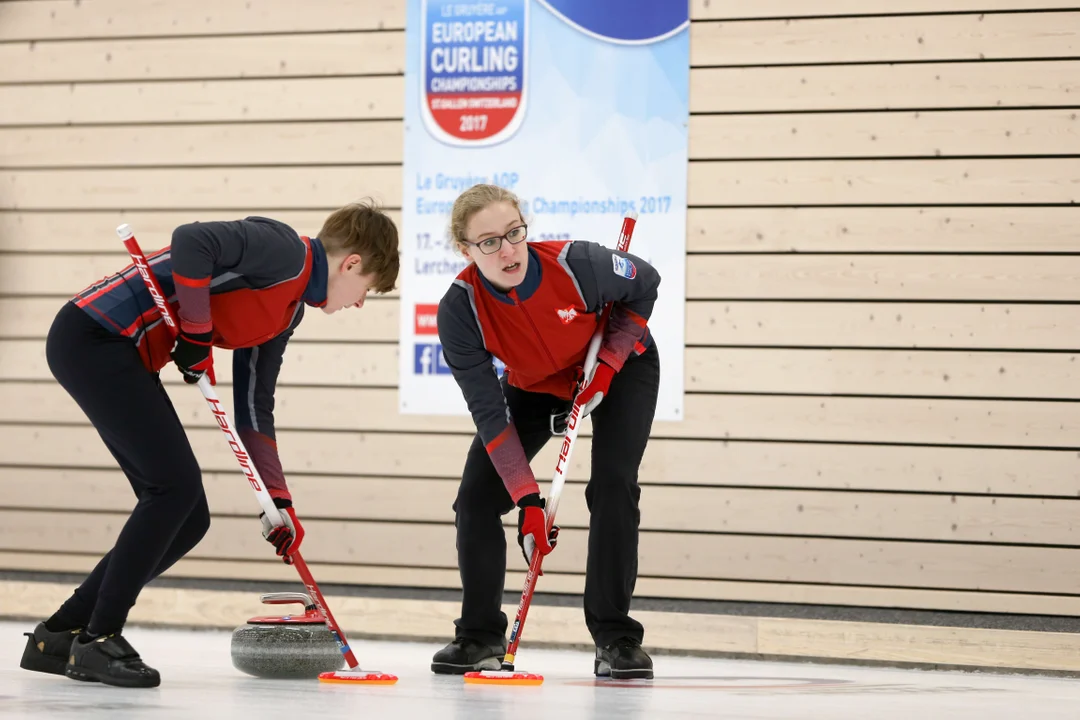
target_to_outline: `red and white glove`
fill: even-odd
[[[558,526],[553,526],[550,534],[545,532],[546,528],[545,500],[536,493],[532,493],[521,498],[517,504],[519,508],[518,529],[518,543],[522,550],[523,556],[527,564],[531,564],[534,552],[538,551],[545,556],[551,552],[557,544]]]
[[[616,371],[609,365],[601,361],[597,361],[589,377],[585,379],[585,383],[576,398],[576,402],[582,405],[581,418],[585,417],[602,402],[603,398],[609,393],[609,388]]]
[[[274,504],[279,510],[284,524],[274,527],[264,512],[259,515],[263,528],[263,537],[275,547],[276,554],[282,557],[285,564],[293,564],[292,556],[298,552],[304,537],[305,531],[297,517],[290,500],[279,498],[274,498]]]

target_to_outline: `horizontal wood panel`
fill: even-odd
[[[398,298],[368,298],[362,309],[335,313],[331,316],[314,309],[307,311],[291,342],[295,348],[303,343],[322,340],[370,342],[396,342],[398,338]],[[32,297],[0,298],[0,339],[16,338],[43,341],[57,312],[67,299],[59,297],[36,298]]]
[[[1006,110],[822,115],[695,115],[690,118],[689,155],[691,159],[814,157],[866,157],[1057,154],[1080,154],[1080,116],[1072,110]],[[370,163],[401,162],[402,122],[384,121],[289,124],[52,127],[0,129],[0,165],[7,167],[70,166],[131,166],[233,164]]]
[[[422,477],[459,475],[472,439],[469,435],[425,435],[421,433],[380,433],[300,432],[284,430],[276,432],[283,467],[288,476],[306,473],[357,474]],[[94,429],[83,425],[65,427],[23,424],[7,426],[9,447],[19,449],[18,454],[4,459],[7,465],[31,465],[72,468],[115,468],[116,464]],[[220,430],[201,427],[189,427],[187,433],[203,472],[240,472]],[[534,466],[540,476],[549,475],[557,458],[553,443],[549,443]],[[590,446],[586,440],[575,453],[584,462],[588,453],[580,448]],[[184,393],[173,393],[174,401]]]
[[[690,109],[692,113],[715,112],[764,112],[782,110],[930,109],[953,108],[997,108],[1075,105],[1080,88],[1080,60],[1047,60],[983,63],[927,63],[923,64],[697,69],[691,71]]]
[[[763,0],[750,4],[737,0],[691,0],[690,9],[691,20],[756,18],[761,17],[790,18],[809,16],[862,15],[890,15],[904,13],[978,12],[1076,8],[1074,0],[1034,0],[1024,3],[1013,0],[891,0],[887,3],[868,3],[863,0]]]
[[[1080,113],[1074,110],[1033,110],[948,111],[819,114],[729,115],[695,115],[690,117],[689,154],[690,159],[856,157],[924,157],[1080,154]]]
[[[401,121],[369,121],[363,122],[198,125],[57,127],[0,129],[0,166],[9,168],[94,166],[101,167],[215,165],[251,165],[379,163],[400,163],[402,159],[403,125]]]
[[[1080,207],[1013,207],[832,208],[828,207],[782,208],[690,208],[687,212],[687,248],[689,252],[834,252],[848,250],[859,252],[1076,252],[1080,230]],[[117,210],[69,212],[65,213],[0,211],[0,251],[73,252],[117,251],[114,228],[123,221],[133,226],[146,247],[166,245],[175,226],[196,220],[235,219],[251,215],[274,217],[309,235],[316,235],[332,208],[314,211],[247,208],[236,210],[138,211]],[[401,230],[401,211],[389,210],[389,214]]]
[[[816,157],[938,157],[984,155],[1074,154],[1080,152],[1080,118],[1074,110],[1030,110],[869,113],[830,115],[695,115],[690,118],[689,157],[693,159]],[[289,124],[214,125],[31,127],[0,129],[0,162],[4,167],[165,165],[401,162],[401,121],[383,121]]]
[[[0,259],[0,287],[6,295],[36,294],[61,296],[65,299],[93,283],[120,270],[131,262],[118,254],[85,254],[64,256],[50,255],[6,255]],[[144,252],[152,252],[154,247],[152,242],[143,247]]]
[[[687,303],[687,343],[709,345],[926,348],[987,348],[1041,350],[1080,349],[1080,305],[940,304],[929,303],[696,301]]]
[[[830,350],[689,348],[686,353],[686,390],[702,392],[842,394],[846,395],[956,397],[1080,399],[1080,365],[1075,354],[1053,354],[982,352],[916,352],[892,350]]]
[[[393,344],[297,343],[289,342],[278,381],[278,387],[293,385],[320,385],[335,386],[344,385],[397,388],[398,382],[398,348]],[[51,380],[52,376],[45,362],[45,343],[40,340],[0,340],[0,380]],[[232,352],[220,350],[214,353],[216,379],[219,384],[231,384],[233,376]],[[180,374],[174,366],[163,369],[162,379],[168,385],[186,386]]]
[[[0,86],[0,126],[15,125],[102,123],[107,124],[227,121],[306,120],[324,122],[329,120],[396,119],[403,117],[404,107],[403,76],[381,77],[285,79],[194,81],[125,82],[60,85],[18,85]]]
[[[665,533],[643,531],[639,547],[640,576],[767,581],[821,582],[867,585],[1074,594],[1080,573],[1077,567],[1080,550],[952,544]],[[305,523],[304,557],[312,562],[357,563],[369,558],[364,549],[379,546],[381,565],[456,568],[453,526],[312,520]],[[28,546],[51,552],[107,551],[127,514],[88,514],[0,510],[0,516],[7,531],[1,541],[4,551]],[[217,518],[206,536],[190,555],[194,558],[260,558],[269,552],[255,519]],[[560,534],[559,549],[544,562],[552,571],[581,572],[585,565],[586,531],[569,529]],[[507,552],[508,567],[523,569],[520,553]]]
[[[326,521],[313,519],[305,522],[304,557],[309,562],[363,563],[371,560],[369,548],[380,547],[379,564],[397,566],[419,565],[431,567],[456,567],[453,525]],[[77,550],[103,553],[110,549],[128,514],[97,513],[93,515],[25,510],[23,520],[13,520],[0,543],[0,548],[35,547],[34,542],[41,551],[68,551]],[[257,513],[248,519],[221,517],[215,518],[208,533],[189,555],[194,558],[260,559],[273,550],[263,539]],[[37,523],[64,521],[66,529],[50,533],[32,529]],[[7,520],[21,511],[0,510],[0,518]],[[516,564],[525,565],[519,553]]]
[[[275,390],[275,427],[308,430],[375,432],[435,432],[473,434],[476,428],[468,416],[429,415],[402,415],[398,413],[398,393],[396,388],[335,388],[281,385]],[[24,398],[27,404],[23,409],[10,408],[10,413],[32,413],[39,422],[85,423],[85,417],[63,389],[55,382],[0,383],[0,393]],[[180,418],[187,427],[217,427],[198,389],[175,382],[175,367],[166,367],[164,373],[172,402]],[[234,395],[235,387],[218,382],[217,391],[231,416],[235,419],[237,402]],[[240,402],[247,402],[247,388],[241,388]]]
[[[1017,203],[1080,203],[1080,182],[1075,159],[1050,159],[825,160],[819,161],[697,161],[689,165],[688,205],[808,205]]]
[[[690,110],[694,113],[832,109],[908,109],[978,107],[996,108],[1071,105],[1080,87],[1080,61],[1021,61],[995,63],[921,64],[899,65],[698,69],[691,72]],[[124,82],[97,84],[0,86],[0,125],[261,120],[389,119],[403,117],[403,77],[285,79],[234,81],[194,81]]]
[[[640,497],[641,529],[801,536],[1074,545],[1080,525],[1073,499],[1009,498],[883,493],[810,491],[645,485]],[[412,478],[366,478],[296,475],[289,478],[289,486],[302,521],[320,519],[453,523],[452,506],[459,486],[456,480]],[[0,479],[6,507],[50,510],[130,512],[136,500],[126,479],[120,471],[86,470],[23,469],[6,471]],[[211,473],[202,478],[213,516],[257,513],[257,505],[249,487],[237,473]],[[559,510],[559,526],[565,529],[588,529],[590,520],[581,483],[569,483]],[[516,514],[503,516],[503,524],[516,527]]]
[[[1076,545],[1079,526],[1074,499],[1050,499],[962,497],[869,493],[729,489],[644,487],[640,503],[643,528],[699,532],[764,534],[780,536],[806,536],[1005,543]],[[588,519],[587,510],[576,506],[565,515],[567,528]]]
[[[1080,420],[1071,404],[1056,402],[823,397],[783,397],[728,395],[688,395],[686,405],[686,422],[682,425],[655,423],[654,435],[706,437],[811,441],[956,444],[969,445],[1080,448]]]
[[[413,568],[399,568],[371,565],[320,563],[311,567],[320,584],[340,583],[364,585],[439,588],[460,588],[460,577],[457,570]],[[235,560],[196,559],[189,556],[180,560],[161,576],[167,578],[186,578],[271,581],[276,582],[295,582],[296,571],[277,559]],[[77,554],[73,553],[0,551],[0,569],[42,572],[63,572],[88,573],[100,558],[93,553]],[[564,587],[575,583],[579,593],[583,590],[584,576],[576,583],[562,581],[576,576],[551,573],[552,585],[559,588],[553,592],[575,592]],[[520,575],[523,583],[524,573],[511,572],[507,576],[514,577]],[[519,584],[508,578],[508,583]]]
[[[686,389],[692,392],[836,394],[844,395],[1013,398],[1080,399],[1080,365],[1073,354],[929,352],[889,351],[708,348],[689,348],[686,352]],[[355,386],[397,388],[398,382],[398,348],[389,344],[324,344],[315,342],[289,345],[277,386]],[[0,340],[0,380],[52,380],[44,355],[45,343],[39,340]],[[232,384],[232,353],[222,352],[214,358],[218,383]],[[183,386],[179,373],[169,368],[162,375],[167,384]],[[28,394],[41,392],[41,388],[26,387]]]
[[[10,251],[59,252],[69,253],[116,252],[121,246],[114,229],[121,223],[128,223],[135,232],[145,252],[169,244],[174,229],[179,225],[195,221],[234,220],[249,216],[272,217],[288,224],[301,234],[316,237],[325,220],[337,207],[329,204],[319,210],[278,210],[262,208],[198,209],[178,211],[134,211],[122,209],[70,212],[32,212],[0,211],[0,250]],[[402,220],[400,210],[386,210],[400,229]]]
[[[767,20],[743,22],[698,22],[691,25],[691,66],[794,64],[830,62],[840,63],[860,62],[993,59],[1050,57],[1075,57],[1080,54],[1080,12],[1067,12],[945,15],[932,17],[861,17]]]
[[[706,208],[690,208],[687,213],[687,244],[689,252],[836,252],[845,250],[859,252],[1076,252],[1080,247],[1080,207],[912,207]]]
[[[66,300],[59,298],[41,298],[9,297],[0,299],[0,338],[9,339],[32,339],[42,344],[58,311]]]
[[[1080,420],[1070,403],[1028,400],[992,400],[806,396],[770,396],[691,394],[686,396],[684,422],[653,422],[651,438],[678,438],[932,444],[1056,448],[1080,448]],[[469,416],[399,415],[396,388],[333,388],[282,386],[276,392],[275,422],[278,429],[342,432],[439,432],[471,435],[476,430]],[[56,383],[8,383],[0,383],[0,393],[9,397],[10,406],[0,410],[0,419],[9,422],[85,422],[80,410]],[[201,395],[179,386],[170,394],[179,417],[189,427],[216,427]],[[218,391],[234,407],[232,388],[223,386]],[[584,423],[581,434],[591,436],[591,422]]]
[[[332,33],[235,37],[77,41],[36,41],[0,44],[0,82],[61,82],[206,78],[234,78],[389,74],[404,73],[405,49],[405,32],[399,30],[386,32]]]
[[[744,255],[696,255],[687,267],[686,292],[689,300],[742,299],[962,300],[1027,301],[1075,301],[1077,283],[1080,273],[1080,257],[1038,256],[935,256],[931,259],[910,255]],[[37,294],[68,295],[127,265],[122,254],[53,255],[9,254],[0,261],[0,286],[6,294]],[[143,250],[155,247],[148,242]]]
[[[641,484],[679,484],[766,487],[897,490],[905,492],[933,492],[1080,497],[1080,455],[1071,451],[879,446],[757,442],[712,442],[652,439],[646,449],[639,478]],[[416,437],[384,435],[380,452],[365,458],[363,464],[337,460],[339,442],[334,438],[314,440],[304,434],[286,433],[283,442],[285,458],[297,457],[295,472],[308,471],[458,477],[471,437],[429,436],[421,442],[425,454],[408,453],[418,445]],[[571,459],[570,482],[589,477],[591,438],[581,437]],[[554,443],[549,443],[531,464],[544,488],[557,459]],[[220,468],[231,471],[233,459],[223,453]],[[302,464],[307,457],[319,457],[319,463]]]
[[[924,303],[692,301],[687,304],[687,341],[692,345],[818,347],[929,348],[984,348],[1030,350],[1080,350],[1080,305],[945,304]],[[399,302],[398,298],[369,298],[362,310],[336,313],[332,317],[316,311],[306,312],[293,341],[323,341],[398,342]],[[44,339],[64,297],[34,298],[0,298],[0,338]]]
[[[651,439],[646,449],[639,478],[641,483],[825,489],[852,489],[1077,497],[1080,484],[1080,456],[1074,451],[1007,449],[983,449],[729,441],[721,442]],[[409,477],[459,477],[472,437],[465,435],[314,433],[285,430],[277,433],[283,466],[288,476],[307,473]],[[97,434],[88,427],[57,427],[21,422],[4,427],[6,439],[20,451],[5,458],[7,470],[25,465],[78,469],[116,467]],[[234,457],[226,450],[220,431],[195,427],[187,431],[204,472],[239,473]],[[590,438],[581,436],[571,459],[570,481],[589,478]],[[556,443],[548,443],[531,464],[544,488],[557,460]]]
[[[1075,12],[1014,14],[965,14],[937,17],[929,24],[926,17],[842,17],[731,23],[696,23],[691,26],[691,65],[771,65],[827,62],[844,63],[907,60],[1061,57],[1077,56],[1078,35],[1068,29],[1076,25]],[[69,42],[37,38],[25,44],[13,42],[0,51],[0,59],[8,60],[9,71],[0,75],[3,81],[58,81],[144,78],[273,76],[280,74],[335,74],[403,71],[404,32],[400,30],[304,35],[302,28],[296,25],[282,29],[299,34],[256,37],[134,39]]]
[[[641,476],[649,480],[683,484],[920,490],[924,491],[1061,495],[1076,497],[1080,473],[1076,452],[896,447],[846,447],[760,443],[664,440],[659,436],[650,439]],[[737,439],[751,437],[802,440],[817,438],[842,443],[844,437],[887,443],[917,441],[946,444],[956,436],[948,432],[960,419],[945,413],[942,405],[965,409],[978,421],[993,420],[984,407],[969,403],[938,404],[940,417],[933,417],[933,405],[923,401],[926,410],[901,415],[896,406],[920,408],[914,400],[891,400],[892,411],[883,415],[882,402],[847,398],[826,402],[805,398],[759,398],[753,403],[743,402],[742,407],[729,408],[736,417],[717,421],[716,430]],[[472,438],[468,434],[432,435],[381,433],[321,433],[279,430],[279,445],[286,472],[458,477]],[[73,467],[111,467],[115,465],[94,431],[88,425],[40,425],[41,408],[2,408],[12,451],[4,462],[14,465],[43,465]],[[219,431],[203,426],[190,426],[189,435],[205,471],[238,472]],[[571,479],[589,477],[590,439],[584,436],[572,457]],[[556,443],[547,444],[532,465],[539,479],[550,477],[556,461]],[[1076,439],[1062,428],[1063,445],[1076,447]],[[1066,419],[1046,422],[1056,428]],[[9,395],[5,382],[0,390]]]
[[[365,586],[460,589],[460,575],[457,568],[394,567],[374,564],[308,563],[320,584],[340,583]],[[290,583],[295,582],[296,571],[275,558],[234,560],[206,558],[194,558],[189,555],[179,561],[162,575],[166,578],[185,578],[239,580],[259,580]],[[35,572],[65,572],[88,573],[100,557],[90,553],[81,554],[48,552],[25,553],[0,550],[0,570],[27,570]],[[698,598],[704,585],[718,599],[729,599],[723,592],[733,588],[735,584],[718,581],[685,580],[677,581],[639,578],[634,597]],[[584,574],[557,572],[546,569],[544,576],[544,592],[582,594],[584,587]],[[523,586],[525,571],[513,568],[506,573],[506,587]],[[932,591],[905,591],[914,597],[938,595]],[[881,595],[881,590],[871,590],[867,596]],[[1069,602],[1068,598],[1056,597],[1057,603]],[[754,584],[741,584],[744,593]],[[257,605],[259,596],[252,594],[252,599]],[[256,606],[251,615],[261,612]],[[957,599],[962,601],[961,594],[954,593]]]
[[[194,0],[176,5],[169,3],[129,3],[124,0],[96,0],[80,3],[69,0],[16,0],[0,3],[0,40],[36,40],[70,38],[207,35],[212,34],[256,34],[284,32],[399,29],[404,28],[405,0],[314,0],[300,4],[286,0],[265,0],[255,3],[245,0]]]
[[[317,208],[342,205],[369,195],[385,206],[401,206],[401,171],[399,167],[366,167],[212,168],[203,169],[71,170],[27,170],[6,172],[0,175],[0,207],[11,209],[92,209],[106,207],[137,209],[158,209],[191,207],[230,208],[249,206],[276,206]]]
[[[682,598],[731,601],[751,601],[863,607],[914,608],[941,610],[1073,616],[1080,612],[1080,598],[1062,595],[1035,595],[1015,593],[976,592],[919,589],[833,586],[822,584],[742,582],[736,581],[638,578],[634,597]],[[385,567],[320,563],[313,569],[322,583],[341,583],[373,586],[401,586],[460,589],[458,570]],[[166,572],[165,577],[210,578],[292,582],[296,572],[274,559],[259,561],[233,561],[184,558]],[[24,553],[0,551],[0,569],[88,573],[97,561],[97,556],[56,553]],[[550,572],[544,574],[544,592],[582,594],[584,586],[584,575]],[[512,570],[507,573],[506,587],[516,587],[524,583],[524,572]]]
[[[980,300],[1036,300],[1075,301],[1080,277],[1080,256],[934,256],[929,258],[911,255],[719,255],[695,257],[688,265],[686,297],[698,299],[737,299]]]
[[[297,474],[288,477],[288,485],[303,519],[404,520],[420,522],[453,522],[452,502],[457,491],[458,481],[447,479],[317,476]],[[137,500],[125,476],[118,470],[69,470],[25,468],[7,471],[0,478],[0,485],[7,494],[5,506],[53,510],[80,510],[129,512]],[[202,477],[212,515],[242,515],[259,512],[257,501],[249,486],[238,473],[210,472]],[[566,496],[581,494],[576,489]]]

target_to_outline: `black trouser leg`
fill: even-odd
[[[96,634],[120,630],[144,585],[195,546],[209,528],[209,515],[201,479],[201,472],[182,425],[156,375],[146,370],[131,339],[109,333],[75,305],[65,304],[54,321],[45,348],[50,370],[88,417],[127,476],[138,500],[109,553],[101,560],[65,606],[75,615],[93,606],[88,629]]]
[[[467,637],[492,646],[504,646],[508,621],[501,608],[507,564],[506,538],[501,517],[514,508],[510,495],[491,461],[481,438],[477,435],[468,453],[462,479],[454,505],[459,569],[463,588],[462,615],[455,622],[457,637]],[[549,416],[560,403],[554,396],[525,392],[507,385],[504,379],[503,388],[510,411],[527,457],[531,460],[551,437]]]
[[[610,393],[590,415],[593,425],[592,472],[585,494],[590,516],[584,604],[586,623],[595,643],[602,647],[623,636],[634,638],[640,643],[644,632],[641,624],[628,615],[637,577],[638,561],[639,498],[638,471],[651,430],[659,389],[659,361],[657,348],[654,343],[642,356],[629,358],[612,380]]]
[[[210,515],[205,494],[203,494],[177,534],[162,560],[143,584],[147,584],[167,570],[194,548],[205,535],[210,525]],[[57,614],[72,627],[86,627],[90,621],[97,599],[102,580],[112,557],[111,549],[99,562],[83,582],[63,604]]]

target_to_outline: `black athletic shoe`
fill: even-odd
[[[628,637],[623,637],[603,648],[597,647],[594,663],[594,674],[599,677],[605,677],[609,676],[613,679],[653,679],[653,666],[651,658],[642,648],[638,641]]]
[[[505,654],[505,649],[501,647],[493,647],[469,638],[457,638],[434,655],[431,669],[433,673],[440,674],[463,675],[468,672],[484,670],[499,670]]]
[[[119,632],[99,637],[84,643],[78,636],[72,644],[68,662],[64,673],[71,678],[84,681],[99,681],[106,684],[123,687],[151,688],[160,685],[160,677],[158,671],[145,665],[136,651]]]
[[[52,632],[47,629],[43,621],[37,625],[32,633],[23,633],[28,639],[20,663],[21,668],[33,671],[61,675],[65,675],[65,666],[68,660],[72,643],[76,636],[81,632],[81,628]]]

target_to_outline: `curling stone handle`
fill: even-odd
[[[278,592],[276,593],[265,593],[260,596],[261,603],[270,604],[278,604],[299,603],[305,606],[305,608],[314,605],[309,595],[299,592]]]

